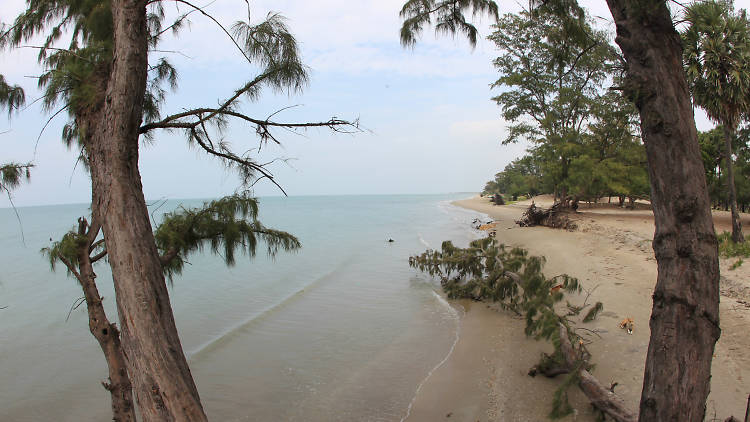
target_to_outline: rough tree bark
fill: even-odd
[[[690,98],[683,71],[680,38],[673,25],[669,11],[663,0],[607,0],[617,27],[617,41],[627,62],[626,90],[638,107],[648,160],[656,228],[653,245],[658,265],[658,277],[653,296],[653,308],[650,323],[651,332],[640,404],[640,421],[700,421],[704,420],[706,399],[709,392],[711,361],[715,343],[719,337],[719,281],[717,245]]]
[[[78,234],[86,237],[87,241],[80,244],[78,248],[78,269],[70,262],[63,257],[59,257],[66,266],[79,282],[82,288],[86,302],[90,331],[99,343],[108,366],[109,382],[101,384],[110,392],[113,421],[120,422],[135,422],[136,418],[133,403],[132,388],[121,346],[119,332],[115,324],[111,323],[107,317],[96,284],[96,275],[93,270],[93,261],[90,256],[91,248],[100,230],[100,225],[94,220],[90,227],[84,218],[79,218]]]
[[[728,201],[731,208],[732,230],[732,240],[736,243],[745,242],[742,233],[740,217],[738,211],[736,191],[733,166],[732,153],[732,147],[731,143],[733,136],[732,129],[725,124],[723,131],[725,144],[724,147],[724,159],[726,164],[727,180]]]
[[[113,62],[103,77],[106,87],[105,96],[96,109],[88,111],[79,122],[86,144],[92,179],[92,209],[95,220],[101,221],[114,282],[122,336],[122,345],[142,421],[202,421],[206,418],[177,333],[169,298],[145,203],[138,166],[139,127],[142,119],[142,107],[147,77],[147,49],[146,0],[112,0],[114,43]]]

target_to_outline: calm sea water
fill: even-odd
[[[304,247],[297,253],[282,253],[272,260],[260,254],[252,260],[238,257],[237,265],[227,269],[219,258],[206,254],[193,257],[169,290],[180,335],[209,418],[219,421],[400,421],[405,415],[420,383],[449,353],[458,336],[459,312],[439,296],[435,282],[408,268],[407,257],[448,239],[464,245],[477,236],[469,224],[479,214],[449,205],[467,194],[414,196],[354,196],[262,198],[260,220],[268,226],[298,235]],[[79,285],[60,268],[53,274],[39,251],[74,225],[78,217],[88,213],[86,204],[20,208],[21,228],[11,209],[0,209],[0,308],[0,394],[0,421],[99,421],[109,419],[109,396],[99,383],[106,378],[106,365],[98,345],[88,331],[85,306],[70,310],[81,294]],[[98,284],[111,320],[116,320],[112,283],[106,263],[98,267]],[[200,200],[170,201],[154,212],[154,216],[179,206],[199,206]]]

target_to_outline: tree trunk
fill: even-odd
[[[567,208],[569,203],[567,182],[568,184],[568,159],[563,156],[561,167],[562,167],[561,172],[561,179],[562,183],[560,200],[562,207]]]
[[[703,421],[709,392],[711,362],[715,343],[719,337],[719,280],[717,243],[710,211],[710,205],[698,143],[692,107],[682,65],[682,51],[680,37],[674,28],[668,8],[663,0],[607,0],[617,27],[617,42],[621,48],[627,63],[626,91],[638,108],[648,158],[655,226],[653,246],[658,265],[658,277],[653,296],[653,308],[650,322],[651,334],[646,363],[640,407],[639,421]]]
[[[89,241],[81,246],[78,252],[79,272],[76,276],[82,288],[87,306],[90,331],[99,343],[108,365],[109,383],[101,383],[110,392],[113,421],[120,422],[135,422],[136,418],[133,404],[132,387],[127,371],[125,358],[121,346],[119,332],[115,324],[109,321],[102,305],[102,300],[96,285],[96,277],[89,254],[89,248],[99,231],[99,225],[93,221],[91,230],[87,227],[86,220],[82,218],[79,221],[79,234],[87,236]],[[70,264],[66,263],[70,269]]]
[[[93,110],[83,129],[90,161],[92,184],[92,210],[95,218],[102,222],[115,289],[122,333],[122,345],[142,421],[202,421],[206,418],[178,336],[144,198],[138,166],[139,129],[147,75],[147,49],[146,0],[112,0],[114,40],[114,54],[110,72],[106,78],[106,94],[98,110]]]
[[[738,210],[733,166],[732,151],[732,147],[731,143],[733,136],[733,130],[725,124],[723,128],[725,144],[724,153],[726,166],[727,182],[728,202],[731,208],[732,230],[732,240],[736,243],[744,242],[744,236],[742,235],[741,222]]]

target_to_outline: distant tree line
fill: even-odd
[[[514,200],[523,195],[554,194],[556,199],[566,205],[571,201],[597,201],[603,197],[617,197],[621,206],[633,206],[636,199],[650,199],[650,185],[646,155],[641,135],[637,111],[632,101],[624,96],[622,60],[610,44],[606,33],[596,30],[584,16],[580,18],[582,25],[568,25],[558,14],[542,12],[501,16],[491,37],[503,55],[493,62],[502,77],[492,85],[505,91],[493,98],[503,109],[503,117],[510,122],[504,144],[525,140],[531,143],[526,155],[513,161],[484,186],[483,195],[505,194],[506,199]],[[712,207],[733,212],[733,220],[737,220],[737,229],[733,229],[733,238],[742,239],[736,210],[750,211],[750,123],[750,25],[743,11],[735,12],[730,3],[706,2],[691,6],[684,14],[688,25],[682,34],[684,65],[694,104],[704,109],[719,126],[698,136]]]

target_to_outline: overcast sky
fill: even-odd
[[[302,94],[290,96],[266,92],[259,101],[244,108],[248,114],[262,118],[285,106],[297,106],[276,116],[279,121],[325,121],[333,116],[351,120],[359,118],[365,132],[354,135],[333,134],[326,130],[311,130],[300,136],[283,131],[276,132],[283,145],[263,147],[260,163],[286,157],[293,160],[270,165],[276,179],[290,195],[479,192],[487,181],[512,160],[524,154],[525,145],[501,146],[506,128],[497,105],[489,99],[499,93],[488,86],[499,77],[490,62],[496,55],[494,46],[484,39],[490,32],[490,19],[478,23],[481,38],[473,52],[465,41],[446,37],[436,38],[430,29],[413,51],[401,48],[398,37],[400,0],[319,0],[315,1],[267,0],[250,2],[253,22],[259,21],[270,11],[281,13],[299,41],[304,59],[311,69],[311,82]],[[32,179],[13,194],[16,206],[89,202],[90,184],[86,172],[76,164],[77,151],[68,151],[60,140],[61,128],[68,116],[61,112],[38,137],[48,116],[36,103],[11,120],[0,118],[1,161],[35,162]],[[210,21],[193,13],[190,27],[159,48],[170,52],[153,53],[154,58],[164,54],[179,68],[179,90],[170,96],[162,111],[166,114],[197,106],[213,106],[255,75],[257,70],[249,67],[227,39]],[[141,147],[140,166],[146,199],[207,198],[232,193],[238,186],[238,179],[218,161],[189,146],[181,135],[159,132],[154,143]],[[39,74],[33,48],[1,53],[0,72],[9,82],[24,85],[29,103],[38,97],[33,76]],[[206,9],[227,27],[248,14],[244,0],[216,0]],[[239,152],[258,147],[252,128],[234,124],[225,137]],[[24,8],[24,0],[1,0],[0,21],[8,23]],[[267,181],[255,185],[255,195],[277,195],[281,192]],[[610,18],[604,1],[590,1],[591,14]],[[177,13],[175,5],[163,0],[171,14]],[[519,9],[517,5],[509,4],[501,13]],[[699,119],[699,128],[710,127],[703,117]],[[7,198],[0,198],[0,208],[8,205]]]

